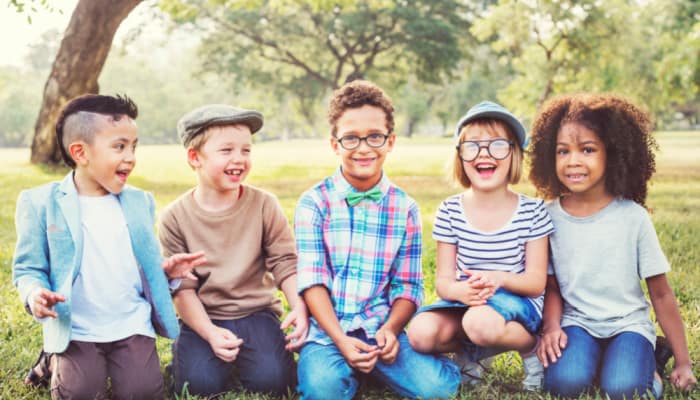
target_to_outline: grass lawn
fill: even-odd
[[[672,265],[669,278],[679,302],[686,329],[692,359],[697,361],[700,354],[700,201],[700,132],[661,132],[656,135],[661,148],[657,156],[657,172],[652,181],[648,202],[662,246]],[[67,170],[54,171],[28,164],[29,151],[25,149],[0,149],[0,262],[0,387],[0,399],[24,399],[49,398],[48,391],[25,388],[21,381],[28,367],[33,363],[41,345],[41,331],[38,323],[25,313],[11,282],[11,263],[15,240],[14,221],[15,202],[19,191],[48,181],[61,179]],[[453,154],[451,139],[399,138],[385,165],[389,177],[418,201],[423,218],[424,248],[423,266],[426,286],[426,302],[434,301],[435,244],[430,238],[435,211],[441,200],[459,191],[446,181],[446,167]],[[298,198],[303,191],[334,171],[338,163],[326,140],[273,142],[255,144],[253,152],[253,170],[247,179],[248,183],[273,192],[278,196],[290,221]],[[154,192],[159,210],[195,183],[195,175],[185,163],[184,149],[179,146],[141,146],[137,153],[137,166],[129,181],[132,185]],[[519,357],[512,352],[498,357],[490,372],[485,375],[486,383],[473,388],[461,389],[458,399],[543,399],[549,396],[514,391],[523,377]],[[700,398],[700,393],[697,389],[689,395],[674,391],[665,381],[666,399]],[[170,341],[160,338],[158,342],[162,365],[168,364],[171,358]],[[371,390],[360,393],[362,399],[398,398],[386,392]],[[516,191],[534,195],[534,188],[525,181],[515,187]],[[259,399],[265,396],[230,394],[227,399]],[[700,367],[693,368],[696,376],[700,376]]]

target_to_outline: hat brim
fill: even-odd
[[[478,119],[490,118],[504,122],[509,126],[515,135],[520,147],[524,149],[527,144],[526,130],[520,121],[512,115],[497,111],[485,111],[472,115],[463,117],[458,123],[455,132],[455,141],[458,140],[461,129],[468,123]]]

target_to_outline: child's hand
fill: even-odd
[[[283,331],[284,330],[293,325],[295,329],[284,337],[287,342],[286,349],[291,351],[299,349],[303,344],[308,333],[309,321],[307,309],[305,304],[300,298],[296,304],[295,308],[290,311],[290,312],[283,321],[280,327]]]
[[[220,359],[226,362],[234,362],[240,350],[240,346],[243,344],[243,340],[239,338],[232,332],[227,329],[213,325],[209,329],[206,339],[215,355]]]
[[[480,280],[475,284],[467,280],[456,283],[460,286],[459,292],[460,296],[457,300],[468,306],[476,306],[485,305],[487,301],[493,294],[496,290],[491,286],[489,286],[485,280]]]
[[[385,364],[393,364],[399,352],[400,345],[394,332],[382,326],[377,332],[376,337],[377,345],[381,351],[378,358]]]
[[[55,304],[65,301],[65,297],[61,294],[50,291],[44,288],[40,288],[33,291],[30,295],[28,301],[33,316],[39,319],[48,317],[57,318],[57,313],[52,309]]]
[[[170,279],[180,278],[185,279],[197,280],[197,277],[192,272],[193,269],[206,263],[206,259],[203,250],[195,253],[181,253],[175,254],[170,257],[163,260],[162,267]]]
[[[537,350],[537,355],[545,368],[549,367],[549,361],[555,363],[561,356],[561,350],[565,348],[568,342],[568,338],[565,332],[559,327],[543,331],[543,333],[539,347]]]
[[[501,274],[497,271],[480,271],[468,270],[464,272],[470,276],[466,281],[472,286],[476,288],[490,288],[494,292],[503,285]]]
[[[363,373],[368,373],[372,371],[375,365],[381,350],[376,346],[370,345],[359,339],[345,335],[341,340],[335,343],[349,365],[353,368]]]
[[[683,390],[688,391],[692,390],[696,386],[697,381],[693,373],[691,365],[687,364],[681,365],[676,365],[671,373],[669,377],[670,382],[674,387],[679,388]]]

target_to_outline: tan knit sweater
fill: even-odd
[[[296,256],[294,239],[287,220],[277,199],[271,193],[245,185],[240,198],[230,209],[217,212],[208,212],[199,207],[193,196],[194,189],[187,191],[167,207],[161,215],[159,226],[159,237],[165,257],[177,253],[204,250],[207,261],[205,265],[196,268],[195,275],[199,276],[199,282],[184,279],[179,289],[195,288],[210,318],[215,319],[238,319],[264,309],[270,309],[281,316],[282,308],[280,300],[275,296],[276,290],[285,279],[296,273]]]

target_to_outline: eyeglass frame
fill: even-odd
[[[339,143],[342,148],[346,150],[353,150],[359,148],[363,140],[369,148],[379,148],[383,147],[386,143],[391,134],[375,133],[371,133],[368,135],[363,137],[356,135],[349,135],[339,138],[336,136],[334,136],[335,140]],[[376,146],[371,144],[370,143],[368,138],[372,136],[380,136],[384,138],[381,144]],[[358,144],[353,147],[347,147],[342,143],[347,139],[358,139]]]
[[[461,142],[455,147],[457,152],[458,157],[464,162],[470,162],[476,160],[481,152],[481,149],[485,148],[487,150],[487,154],[492,158],[499,161],[508,158],[508,156],[512,154],[514,145],[512,141],[502,138],[497,139],[487,140],[466,140]],[[490,147],[493,142],[504,142],[508,144],[508,151],[504,157],[500,158],[495,157],[491,152]],[[477,151],[474,157],[470,159],[463,158],[460,149],[464,143],[475,143],[478,147]],[[486,145],[482,145],[482,143],[486,142]]]

